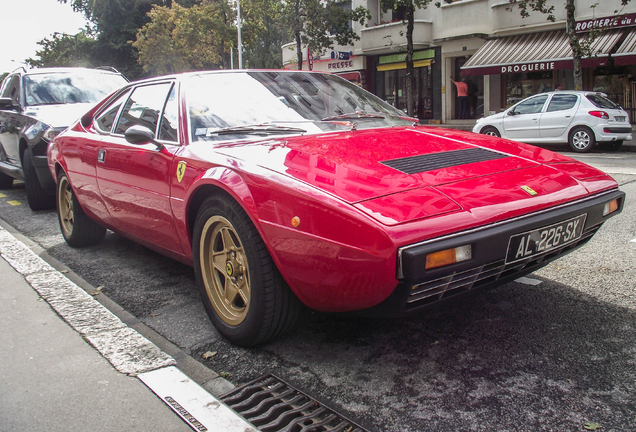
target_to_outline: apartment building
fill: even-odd
[[[442,3],[438,8],[433,2],[426,8],[416,10],[414,30],[415,104],[417,116],[425,123],[446,123],[459,118],[456,88],[452,81],[466,80],[469,88],[468,118],[473,119],[499,111],[530,95],[554,89],[558,83],[564,88],[574,89],[572,55],[566,31],[565,0],[549,0],[547,5],[554,5],[555,22],[548,21],[543,13],[531,12],[529,17],[522,18],[519,9],[507,0],[456,0],[449,4]],[[382,12],[379,0],[353,0],[352,7],[363,5],[370,10],[372,19],[363,26],[352,23],[360,39],[352,46],[338,46],[332,51],[313,53],[312,69],[337,73],[367,89],[400,109],[406,108],[405,89],[406,25],[403,21],[404,11],[399,9]],[[602,28],[603,32],[596,32],[591,46],[594,55],[583,60],[584,76],[584,89],[605,92],[614,100],[632,111],[636,111],[636,105],[632,97],[636,88],[636,0],[622,8],[620,0],[576,0],[576,29],[582,39],[590,37],[590,30]],[[297,68],[295,44],[287,44],[282,50],[285,68]]]

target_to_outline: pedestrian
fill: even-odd
[[[457,90],[457,94],[460,110],[459,119],[467,119],[466,114],[468,102],[468,86],[465,78],[461,78],[461,81],[457,82],[450,77],[451,82],[456,86]]]
[[[563,90],[563,88],[561,84],[559,83],[557,83],[555,87],[555,91],[559,91]]]

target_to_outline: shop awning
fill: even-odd
[[[636,64],[636,28],[632,28],[629,32],[627,36],[621,45],[617,50],[612,56],[614,60],[615,65],[629,65]]]
[[[512,36],[488,40],[465,64],[461,69],[461,75],[483,75],[569,69],[573,69],[572,52],[565,29],[553,31]],[[610,52],[623,36],[623,29],[616,29],[607,32],[597,37],[594,41],[591,48],[596,55],[592,57],[583,59],[583,67],[596,67],[605,65]]]

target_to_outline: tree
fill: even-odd
[[[576,32],[575,5],[575,0],[566,0],[565,4],[566,14],[566,22],[567,34],[573,56],[573,63],[574,85],[576,90],[582,90],[583,86],[583,79],[582,58],[594,55],[591,51],[591,46],[594,40],[604,29],[598,29],[582,36]],[[555,20],[553,4],[549,6],[545,3],[549,0],[508,0],[513,5],[517,5],[520,11],[521,16],[525,18],[529,16],[528,10],[545,14],[547,15],[547,20],[554,22]],[[622,7],[626,6],[631,0],[619,0]],[[615,13],[619,13],[618,9]]]
[[[235,12],[225,0],[205,0],[186,9],[175,2],[170,7],[154,5],[148,15],[150,21],[139,29],[132,46],[138,50],[140,63],[144,71],[154,74],[163,74],[194,70],[228,68],[230,64],[230,49],[235,47],[236,30],[234,26]]]
[[[282,17],[284,25],[289,29],[293,36],[296,46],[298,61],[298,69],[302,70],[303,57],[302,46],[306,44],[310,52],[319,52],[334,46],[334,41],[340,45],[345,46],[351,44],[360,38],[349,24],[353,21],[363,23],[370,18],[369,10],[361,6],[351,10],[349,2],[334,0],[285,0],[283,4]]]
[[[405,36],[407,41],[406,52],[406,76],[405,78],[406,90],[407,112],[409,116],[414,116],[414,97],[413,93],[414,87],[414,72],[413,53],[414,49],[413,42],[414,18],[415,10],[428,7],[432,0],[381,0],[380,4],[383,12],[394,9],[401,8],[405,9],[405,17],[403,21],[407,27]],[[436,0],[435,6],[440,7],[441,3]],[[445,3],[452,3],[453,0],[444,0]]]
[[[51,38],[45,38],[37,43],[43,48],[36,52],[37,59],[30,58],[25,61],[30,67],[60,67],[64,66],[83,67],[89,67],[100,66],[93,58],[95,52],[96,40],[90,29],[85,29],[75,35],[71,35],[60,33],[54,33]]]
[[[96,37],[95,51],[93,58],[100,59],[100,65],[112,66],[118,69],[131,79],[136,79],[142,76],[143,72],[137,60],[137,53],[130,41],[134,40],[137,30],[149,21],[147,15],[153,5],[170,5],[172,0],[57,0],[61,3],[70,3],[73,9],[84,14],[87,19],[93,23]]]
[[[250,68],[279,69],[283,67],[280,49],[289,39],[292,35],[283,23],[283,3],[278,0],[241,0],[242,28],[242,41],[244,45],[244,63]]]

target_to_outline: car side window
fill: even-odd
[[[546,111],[551,112],[571,109],[575,106],[578,99],[578,96],[571,94],[555,94],[552,98],[550,102]]]
[[[14,104],[18,104],[20,95],[19,96],[20,90],[20,75],[14,75],[6,78],[2,88],[2,92],[0,95],[0,97],[11,98]]]
[[[97,116],[95,120],[95,124],[98,130],[105,133],[110,133],[113,125],[116,119],[117,113],[119,112],[121,105],[125,102],[128,97],[130,92],[126,92],[119,97],[104,111]]]
[[[539,95],[541,96],[534,97],[521,102],[514,109],[515,114],[529,114],[540,113],[549,95]]]
[[[158,139],[163,141],[178,142],[178,132],[177,128],[178,120],[178,105],[176,95],[176,86],[173,87],[169,95],[164,108],[159,131]]]
[[[132,93],[119,117],[114,133],[123,135],[130,126],[137,125],[146,127],[156,134],[160,114],[166,101],[172,83],[165,83],[153,84],[135,88]]]

